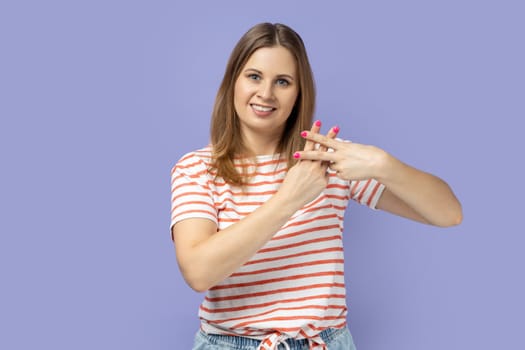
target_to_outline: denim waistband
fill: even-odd
[[[210,343],[216,345],[221,345],[233,349],[255,349],[261,344],[261,340],[246,337],[215,334],[206,334],[200,329],[199,336],[203,337]],[[323,339],[323,341],[328,344],[341,333],[345,331],[346,327],[338,329],[330,328],[323,331],[318,335]],[[285,340],[291,350],[308,350],[309,348],[308,339],[290,339]],[[284,345],[279,345],[279,349],[284,349]]]

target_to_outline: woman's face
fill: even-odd
[[[254,140],[258,137],[273,137],[278,140],[281,136],[285,123],[293,108],[297,98],[299,89],[296,62],[289,50],[281,46],[261,48],[256,50],[247,61],[235,83],[234,92],[234,106],[240,121],[241,131],[247,142]]]

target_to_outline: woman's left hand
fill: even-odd
[[[328,162],[330,169],[336,171],[338,177],[345,180],[363,180],[372,178],[377,180],[386,186],[375,208],[380,209],[421,222],[439,226],[448,226],[460,224],[462,217],[461,205],[446,182],[435,176],[412,167],[402,162],[385,151],[377,147],[332,139],[317,133],[306,131],[300,134],[308,140],[321,146],[316,150],[310,150],[299,152],[294,156],[299,159],[319,160]]]
[[[327,161],[329,168],[336,172],[338,177],[345,180],[363,180],[378,177],[387,159],[388,155],[385,151],[374,146],[333,139],[320,134],[306,131],[301,134],[304,138],[320,145],[320,149],[314,150],[297,152],[298,159]]]

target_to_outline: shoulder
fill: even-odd
[[[175,167],[189,167],[197,163],[207,164],[211,164],[212,158],[212,150],[211,146],[207,146],[202,148],[185,154],[179,159],[175,165]]]
[[[212,160],[212,149],[210,145],[202,148],[185,154],[176,162],[172,169],[172,173],[176,171],[186,172],[193,173],[208,172],[211,166]]]

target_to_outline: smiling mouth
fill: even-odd
[[[255,110],[261,112],[269,112],[274,110],[277,108],[265,106],[255,104],[251,104],[251,107]]]

